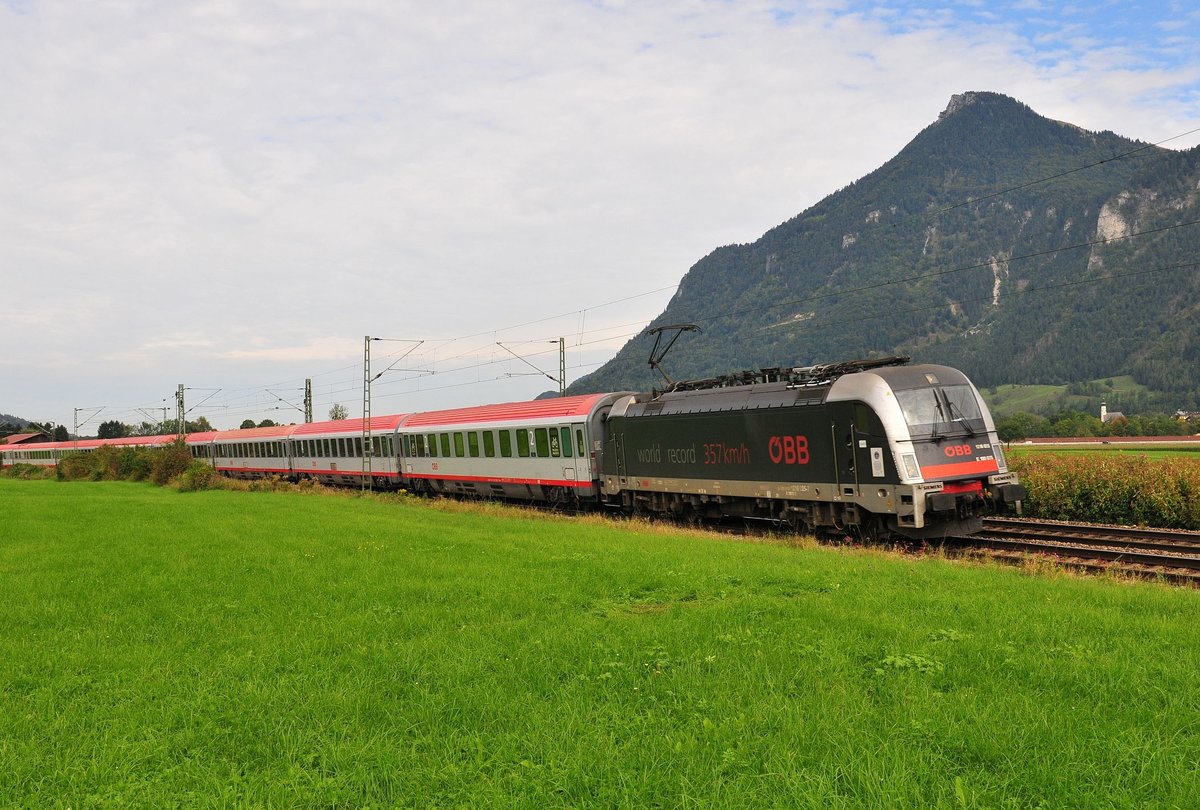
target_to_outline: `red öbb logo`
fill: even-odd
[[[972,448],[970,444],[962,444],[960,445],[950,445],[944,448],[944,453],[948,458],[953,458],[973,455]]]
[[[794,436],[772,436],[769,441],[768,450],[771,461],[776,464],[808,464],[810,457],[807,438],[801,434]]]

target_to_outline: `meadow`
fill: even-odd
[[[0,481],[0,617],[0,797],[10,806],[557,807],[1191,807],[1200,792],[1200,596],[1187,589],[857,549],[832,549],[797,540],[739,540],[674,528],[550,516],[501,506],[287,492],[179,491],[126,482]]]

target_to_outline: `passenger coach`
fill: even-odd
[[[599,470],[596,457],[602,438],[602,421],[621,394],[594,394],[412,414],[399,425],[404,485],[414,491],[544,501],[555,503],[594,500],[598,496]]]
[[[358,418],[304,424],[296,426],[291,436],[294,474],[299,478],[310,478],[329,484],[342,485],[363,482],[363,420]],[[369,425],[371,460],[370,473],[373,486],[392,489],[399,487],[399,469],[395,444],[395,429],[409,415],[399,414],[371,418]]]

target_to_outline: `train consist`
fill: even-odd
[[[374,487],[407,489],[419,493],[450,494],[605,507],[632,513],[660,513],[687,519],[739,516],[778,522],[803,531],[852,533],[867,539],[890,535],[927,539],[979,530],[984,513],[1019,509],[1026,492],[1007,466],[992,418],[974,386],[960,371],[940,365],[907,365],[907,358],[889,358],[792,369],[773,369],[671,385],[667,392],[598,394],[377,417],[364,428],[362,419],[192,434],[184,439],[194,455],[228,476],[309,478],[332,484],[360,484],[368,474]],[[55,464],[65,453],[92,450],[104,445],[162,445],[174,437],[145,437],[0,447],[0,464]]]

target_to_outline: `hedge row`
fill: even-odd
[[[1154,460],[1139,456],[1032,454],[1010,460],[1010,465],[1019,475],[1029,494],[1024,506],[1025,515],[1040,518],[1120,524],[1137,524],[1167,528],[1200,529],[1200,459],[1177,458]]]

